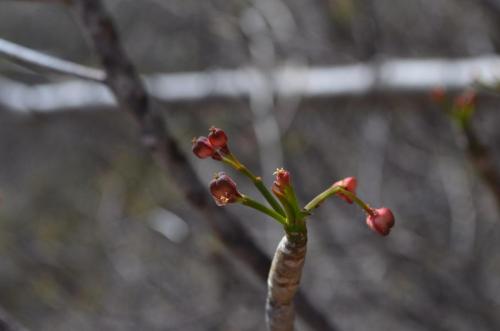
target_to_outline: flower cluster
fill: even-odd
[[[473,89],[469,89],[454,97],[452,97],[442,88],[438,87],[431,90],[430,96],[432,101],[438,105],[455,120],[459,125],[464,126],[469,125],[472,116],[475,110],[477,101],[477,93]]]
[[[341,188],[336,194],[338,197],[350,204],[356,202],[360,207],[364,209],[367,215],[366,222],[369,228],[381,235],[385,236],[389,234],[390,230],[394,225],[395,221],[394,215],[390,209],[384,207],[376,209],[370,207],[356,196],[357,180],[355,177],[348,177],[336,182],[332,186],[333,190]]]
[[[203,136],[193,138],[192,143],[192,151],[197,157],[202,159],[206,158],[211,157],[216,160],[221,160],[223,156],[230,153],[227,144],[228,139],[226,133],[222,130],[218,128],[212,127],[209,130],[208,138]]]
[[[350,204],[355,203],[361,207],[367,214],[366,223],[370,229],[383,236],[388,235],[395,222],[394,216],[391,210],[387,208],[371,208],[356,195],[357,181],[356,177],[348,177],[336,182],[323,192],[318,195],[302,208],[300,206],[292,185],[290,172],[282,168],[277,169],[274,174],[275,178],[271,190],[275,197],[271,194],[262,182],[261,177],[255,176],[229,151],[227,134],[222,130],[211,126],[208,137],[200,137],[193,139],[192,151],[198,157],[202,159],[210,157],[223,162],[232,167],[251,180],[269,204],[269,207],[239,192],[233,179],[223,172],[216,173],[210,184],[210,192],[218,207],[233,203],[240,203],[260,211],[275,219],[284,226],[287,232],[301,232],[306,231],[305,219],[325,200],[331,196],[336,196]]]

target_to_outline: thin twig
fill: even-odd
[[[105,73],[101,70],[88,67],[54,57],[11,42],[4,39],[0,39],[0,56],[8,59],[21,65],[37,70],[43,70],[60,74],[69,75],[87,80],[102,82],[105,78]]]
[[[176,181],[176,185],[184,194],[189,202],[199,210],[210,224],[216,234],[229,250],[247,264],[262,278],[266,278],[270,262],[268,258],[240,224],[222,208],[217,208],[208,198],[205,186],[197,179],[197,175],[166,126],[155,105],[153,105],[136,71],[123,50],[111,19],[100,0],[74,0],[76,11],[92,41],[107,74],[106,81],[115,95],[121,107],[129,112],[136,118],[142,129],[144,143],[167,169],[168,174],[176,174],[170,177]],[[302,296],[297,297],[301,302],[297,306],[302,308],[299,312],[307,323],[315,330],[335,330],[336,328]]]
[[[484,183],[487,185],[493,194],[499,210],[500,210],[500,175],[495,165],[489,148],[481,142],[470,122],[462,127],[462,132],[466,142],[466,150],[468,155],[474,166],[482,178]]]

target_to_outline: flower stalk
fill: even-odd
[[[320,194],[319,194],[308,203],[304,208],[305,212],[310,212],[315,209],[319,207],[326,199],[334,195],[338,195],[339,193],[348,198],[355,203],[360,207],[369,215],[374,215],[373,209],[367,204],[353,193],[350,191],[340,186],[332,186]]]
[[[286,218],[282,215],[278,213],[274,210],[267,207],[255,200],[249,197],[249,196],[244,195],[240,198],[240,202],[244,205],[259,211],[271,217],[279,222],[280,224],[285,225],[286,223]]]
[[[273,209],[281,215],[285,217],[285,212],[283,209],[270,192],[266,187],[263,182],[261,177],[255,175],[245,166],[232,154],[228,154],[222,158],[223,162],[229,165],[251,180],[254,185]]]

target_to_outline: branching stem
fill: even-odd
[[[353,193],[340,186],[331,186],[331,187],[319,194],[308,203],[304,208],[305,212],[310,212],[316,208],[325,200],[331,196],[340,193],[347,197],[357,204],[369,215],[374,216],[374,212],[372,208],[362,200]]]
[[[259,191],[274,210],[281,215],[285,217],[285,212],[278,202],[273,196],[270,191],[266,188],[263,182],[261,177],[256,176],[233,155],[230,154],[222,157],[222,161],[229,165],[250,179]]]
[[[276,212],[276,211],[265,206],[259,202],[245,195],[243,195],[240,201],[243,205],[250,207],[268,215],[269,216],[273,218],[283,225],[285,225],[286,221],[285,217]]]

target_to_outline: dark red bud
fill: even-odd
[[[222,159],[222,157],[220,153],[216,151],[215,150],[212,156],[212,159],[219,161],[223,160]]]
[[[197,157],[202,159],[210,157],[214,155],[215,151],[213,147],[210,143],[208,139],[205,137],[200,137],[196,138],[193,138],[192,143],[192,150],[193,152]]]
[[[354,194],[356,194],[357,183],[357,179],[354,177],[348,177],[334,183],[333,186],[339,186],[350,192]],[[336,194],[342,199],[351,204],[354,202],[347,196],[346,195],[339,192],[339,193]]]
[[[210,183],[210,190],[211,194],[215,201],[218,206],[223,206],[229,203],[233,203],[237,201],[242,195],[238,192],[236,184],[230,177],[223,172],[218,172],[220,173],[216,174]]]
[[[378,233],[383,236],[389,235],[390,229],[394,226],[395,220],[394,216],[390,208],[385,208],[373,209],[372,208],[373,214],[367,216],[366,221],[367,225],[374,231]]]
[[[290,185],[290,172],[282,168],[278,168],[274,173],[275,177],[275,181],[273,183],[272,191],[276,194],[281,195],[285,194],[285,188]]]
[[[222,129],[216,128],[212,126],[209,130],[210,131],[208,137],[208,138],[210,142],[214,148],[222,148],[226,146],[227,144],[228,139],[226,134]]]

